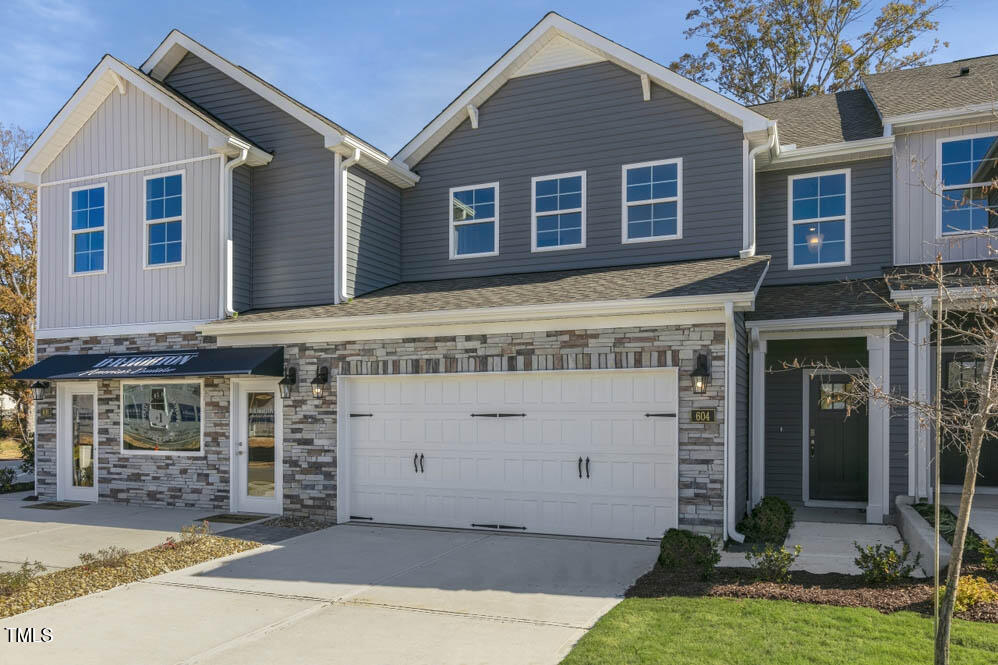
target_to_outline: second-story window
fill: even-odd
[[[841,265],[848,265],[850,258],[850,198],[849,169],[819,173],[789,176],[789,232],[788,245],[789,265],[791,269]]]
[[[681,238],[681,229],[682,159],[673,159],[627,165],[623,165],[623,183],[622,208],[623,218],[622,241],[628,243]]]
[[[71,202],[72,270],[72,274],[81,274],[103,272],[105,268],[105,207],[106,185],[75,189],[70,192]]]
[[[497,198],[498,182],[450,189],[450,258],[466,258],[498,255],[497,212]]]
[[[164,174],[145,178],[146,261],[146,267],[155,267],[175,265],[183,263],[183,173]]]
[[[998,188],[994,187],[994,182],[998,177],[998,136],[983,136],[941,142],[939,151],[942,187],[939,231],[941,235],[965,233],[998,227]]]
[[[536,177],[532,178],[532,251],[544,251],[585,247],[586,229],[585,221],[586,177],[585,171],[548,176]]]

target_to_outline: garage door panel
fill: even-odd
[[[678,380],[675,370],[581,370],[497,375],[455,375],[412,377],[356,377],[347,381],[352,412],[374,414],[370,418],[350,419],[351,514],[363,510],[377,521],[465,527],[473,523],[521,525],[534,532],[637,538],[651,537],[678,522],[677,428],[675,419],[644,417],[649,412],[675,412]],[[473,413],[525,413],[524,417],[488,418],[471,417]],[[579,478],[578,457],[589,458],[589,477]],[[424,455],[420,471],[412,466],[412,454]]]

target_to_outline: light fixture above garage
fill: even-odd
[[[311,382],[312,394],[315,399],[320,399],[323,397],[324,387],[328,382],[329,378],[329,372],[327,367],[320,367],[315,377]]]
[[[710,375],[710,368],[708,355],[704,353],[698,353],[696,360],[696,368],[691,373],[692,387],[694,394],[705,394],[708,386]]]
[[[45,394],[48,389],[50,384],[44,381],[36,381],[30,385],[34,400],[38,401],[44,398]]]
[[[295,367],[291,366],[286,368],[284,376],[279,382],[280,392],[282,399],[287,399],[291,397],[291,393],[297,384],[297,371]]]

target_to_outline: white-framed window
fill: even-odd
[[[849,265],[851,248],[850,233],[850,168],[832,171],[794,175],[788,177],[788,269],[800,269]]]
[[[993,185],[998,177],[998,135],[973,135],[951,139],[939,139],[937,149],[941,187],[941,195],[937,215],[938,220],[937,235],[941,236],[976,232],[998,227],[998,189]]]
[[[532,193],[531,202],[531,248],[533,252],[578,248],[584,248],[586,244],[586,171],[534,177],[531,182]]]
[[[682,238],[682,158],[622,165],[622,243],[631,243]]]
[[[198,380],[151,380],[121,381],[121,454],[158,455],[179,455],[194,456],[203,454],[203,382]]]
[[[450,226],[450,259],[493,256],[498,254],[498,182],[451,188],[449,192]]]
[[[70,275],[100,274],[106,272],[106,202],[107,184],[103,183],[70,189],[71,241]]]
[[[145,176],[145,268],[171,267],[182,265],[184,261],[183,240],[184,184],[184,176],[183,171]]]

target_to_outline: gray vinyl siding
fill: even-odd
[[[252,305],[253,253],[253,229],[252,196],[253,168],[242,166],[233,170],[232,193],[233,286],[233,306],[236,312],[249,310]]]
[[[827,164],[799,169],[762,172],[758,174],[757,211],[758,218],[757,239],[758,254],[772,255],[772,259],[765,281],[766,285],[834,281],[844,279],[876,277],[882,274],[883,268],[892,264],[892,167],[890,157],[840,164]],[[789,218],[788,213],[788,178],[793,175],[843,169],[850,168],[851,206],[851,265],[845,266],[789,270],[788,263]]]
[[[895,260],[898,265],[928,263],[933,261],[937,253],[941,254],[944,261],[959,261],[995,258],[989,246],[993,244],[988,238],[969,236],[948,236],[942,240],[939,235],[940,226],[939,211],[942,200],[936,184],[938,179],[938,140],[978,134],[998,134],[998,120],[993,120],[972,124],[960,123],[956,126],[937,125],[935,129],[896,134],[895,138],[896,172],[897,179],[894,200]]]
[[[44,173],[40,197],[39,248],[39,325],[41,330],[161,322],[203,321],[217,318],[219,311],[219,207],[220,157],[211,154],[205,137],[181,118],[133,86],[127,86],[124,96],[114,90]],[[145,176],[179,171],[184,174],[183,265],[145,270]],[[106,183],[105,216],[105,274],[72,274],[71,189]],[[210,158],[167,167],[149,168],[159,164],[206,157]],[[115,175],[100,175],[129,169],[141,169]],[[57,184],[71,178],[73,182]]]
[[[399,189],[365,170],[355,166],[348,170],[347,185],[347,293],[352,297],[397,283],[401,280],[400,266],[401,256],[401,199]]]
[[[735,410],[736,422],[735,445],[735,518],[739,519],[744,515],[748,501],[749,455],[749,371],[747,337],[743,313],[738,312],[734,314],[735,324],[735,349],[736,359],[735,387],[736,399]]]
[[[165,79],[167,83],[274,155],[272,163],[254,170],[252,193],[252,309],[332,303],[334,294],[334,156],[324,145],[322,136],[192,54],[187,54]]]
[[[639,76],[610,63],[604,62],[511,79],[479,108],[479,128],[473,129],[467,119],[414,167],[422,180],[413,188],[403,192],[403,281],[732,256],[742,247],[742,170],[743,136],[740,128],[682,97],[652,84],[652,100],[643,102]],[[683,157],[683,239],[627,244],[621,242],[621,166],[625,164]],[[583,170],[587,171],[587,247],[579,249],[531,253],[531,177]],[[499,256],[449,260],[448,188],[498,181]]]
[[[908,426],[907,409],[898,408],[891,411],[889,426],[889,483],[890,511],[895,511],[895,496],[908,494]],[[908,393],[908,343],[906,339],[908,327],[906,312],[905,317],[899,322],[890,342],[890,381],[892,393],[906,397]]]

